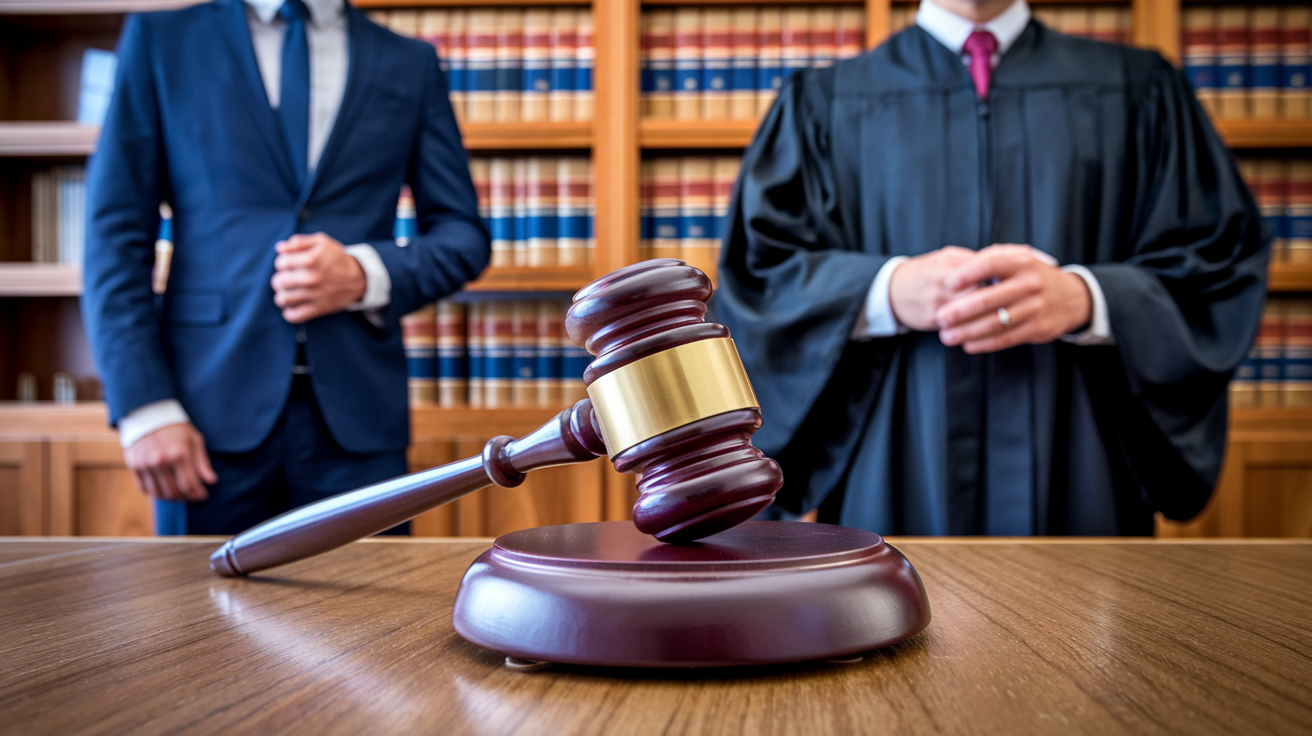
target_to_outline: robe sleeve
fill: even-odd
[[[766,422],[753,441],[769,455],[782,451],[808,414],[839,363],[871,285],[888,256],[861,252],[855,238],[845,235],[851,223],[843,223],[829,137],[834,78],[832,68],[798,72],[787,81],[746,152],[734,194],[719,270],[720,285],[713,302],[716,319],[729,327],[751,377]]]
[[[1217,479],[1225,442],[1228,380],[1255,340],[1265,294],[1270,239],[1259,212],[1230,155],[1180,74],[1155,53],[1140,64],[1130,63],[1130,103],[1136,114],[1127,162],[1126,201],[1116,257],[1112,263],[1088,264],[1105,293],[1116,348],[1090,348],[1079,351],[1083,372],[1135,480],[1149,506],[1174,519],[1189,519],[1204,506]]]

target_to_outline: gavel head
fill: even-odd
[[[588,285],[576,294],[565,324],[570,337],[596,357],[583,376],[609,453],[617,471],[636,473],[639,496],[632,513],[636,528],[665,542],[689,542],[720,532],[751,518],[771,503],[783,480],[779,466],[752,445],[750,437],[762,424],[759,407],[727,328],[705,320],[712,285],[704,273],[674,258],[645,261],[613,272]]]

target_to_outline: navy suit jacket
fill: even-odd
[[[406,371],[398,318],[459,289],[484,269],[491,253],[443,74],[432,46],[392,34],[347,5],[350,64],[344,99],[315,172],[298,188],[290,155],[261,81],[241,0],[218,0],[186,9],[129,16],[120,43],[118,80],[97,151],[89,163],[89,217],[83,313],[95,359],[102,376],[111,422],[150,402],[178,398],[214,452],[243,452],[257,447],[274,428],[289,394],[298,328],[282,319],[271,288],[276,242],[296,233],[323,232],[346,244],[369,243],[377,250],[391,277],[391,298],[379,329],[358,313],[340,312],[306,323],[308,360],[317,402],[335,440],[348,451],[366,453],[402,450],[409,442]],[[150,284],[160,201],[172,203],[175,248],[167,291],[161,299],[152,294]],[[420,235],[405,248],[392,239],[397,195],[404,181],[414,190]]]

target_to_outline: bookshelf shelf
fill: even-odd
[[[1276,262],[1271,264],[1269,276],[1268,289],[1273,292],[1300,292],[1307,291],[1312,292],[1312,263],[1288,263]]]
[[[79,125],[75,122],[53,121],[32,122],[0,122],[0,157],[42,157],[87,156],[93,151],[100,132],[98,127]]]
[[[173,9],[197,4],[203,0],[0,0],[0,15],[62,15],[85,14],[119,14]]]
[[[465,291],[477,292],[552,291],[577,291],[593,279],[591,267],[586,265],[576,266],[511,267],[491,267],[478,279],[465,287]]]
[[[1312,442],[1312,407],[1286,407],[1286,408],[1230,409],[1230,441],[1242,440],[1257,441],[1299,441]]]
[[[82,436],[106,436],[117,439],[108,426],[107,406],[101,401],[80,402],[73,404],[59,404],[47,401],[25,403],[21,402],[6,401],[0,403],[0,438],[10,441],[31,437],[57,436],[67,438]]]
[[[53,264],[11,263],[0,263],[0,297],[54,297],[77,296],[81,294],[81,269],[72,266]]]
[[[361,9],[377,9],[438,8],[451,7],[466,8],[470,7],[543,6],[589,6],[592,0],[517,0],[513,2],[506,0],[352,0],[352,5]]]
[[[642,119],[639,124],[639,143],[642,148],[661,149],[736,148],[744,148],[750,143],[758,124],[758,120],[694,120]]]
[[[578,149],[591,148],[593,139],[593,124],[589,122],[520,122],[516,123],[466,123],[461,126],[466,148],[470,150]]]
[[[1215,127],[1230,148],[1301,148],[1312,147],[1312,120],[1218,120]]]

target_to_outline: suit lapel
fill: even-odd
[[[220,35],[236,63],[239,93],[258,130],[261,138],[280,174],[291,190],[295,192],[297,178],[293,174],[293,164],[278,121],[270,105],[258,67],[242,0],[220,0],[214,3],[215,17]]]
[[[342,101],[317,165],[306,181],[300,197],[300,204],[307,202],[317,182],[332,164],[343,146],[351,128],[358,119],[365,106],[374,60],[374,37],[368,31],[364,17],[348,2],[345,9],[347,23],[349,56],[347,82]]]

